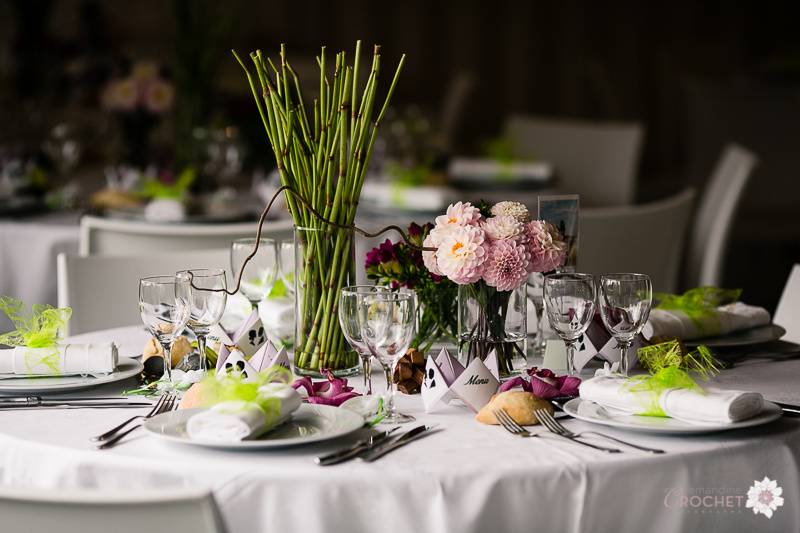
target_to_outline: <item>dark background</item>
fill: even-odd
[[[180,132],[179,123],[237,124],[251,145],[250,164],[270,164],[267,145],[241,72],[228,52],[231,47],[244,52],[259,48],[274,55],[282,41],[288,44],[290,57],[297,69],[312,76],[319,45],[352,50],[355,39],[382,44],[386,72],[404,52],[408,61],[395,97],[396,106],[417,104],[435,121],[455,80],[469,80],[472,86],[454,129],[453,152],[474,153],[485,139],[495,136],[509,113],[531,113],[548,116],[641,121],[647,129],[639,175],[638,200],[645,201],[665,196],[691,183],[701,188],[724,144],[734,140],[756,152],[762,160],[747,190],[736,222],[724,283],[730,287],[744,287],[746,299],[773,309],[792,263],[800,261],[800,42],[798,2],[652,2],[412,0],[394,2],[285,0],[278,1],[40,0],[0,0],[0,142],[36,141],[58,119],[80,120],[97,141],[88,157],[100,164],[109,156],[103,149],[106,122],[97,105],[97,88],[128,60],[156,59],[178,88],[175,113],[160,135],[165,146]]]

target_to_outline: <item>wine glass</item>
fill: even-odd
[[[275,240],[268,238],[262,238],[258,240],[259,246],[253,257],[245,264],[246,259],[253,253],[257,240],[253,238],[245,238],[232,241],[230,256],[231,266],[233,275],[238,277],[242,273],[240,291],[250,302],[253,307],[257,308],[259,302],[269,294],[275,282],[278,271],[278,258]]]
[[[363,285],[347,286],[341,290],[338,311],[339,322],[344,335],[353,349],[357,352],[362,361],[362,366],[364,374],[364,384],[368,395],[372,395],[371,370],[371,352],[362,336],[359,321],[359,298],[364,295],[387,292],[388,288],[379,286]]]
[[[377,358],[383,368],[387,384],[387,392],[384,404],[384,422],[401,424],[415,420],[411,416],[395,412],[394,407],[395,388],[393,384],[392,373],[393,367],[406,352],[414,336],[416,320],[416,294],[412,291],[405,290],[396,292],[380,292],[361,294],[358,298],[358,320],[362,339],[373,356]]]
[[[635,273],[603,274],[600,279],[600,307],[602,320],[609,333],[614,337],[620,349],[620,357],[619,372],[627,377],[629,368],[627,353],[635,338],[641,331],[648,318],[652,303],[652,284],[649,276]]]
[[[191,269],[176,273],[175,278],[183,283],[175,285],[179,295],[178,302],[188,308],[188,326],[196,336],[198,344],[199,360],[199,368],[202,372],[207,370],[206,337],[212,327],[218,324],[224,312],[227,298],[225,270],[220,269]]]
[[[569,375],[577,375],[574,363],[575,345],[579,338],[587,329],[590,324],[595,312],[595,305],[596,292],[594,279],[590,274],[570,273],[561,273],[545,276],[544,295],[546,313],[551,327],[566,344],[568,371]]]
[[[180,334],[186,326],[189,318],[188,307],[181,300],[187,288],[185,281],[179,280],[174,276],[154,276],[140,279],[139,284],[139,309],[142,320],[148,330],[162,346],[164,361],[164,372],[162,380],[170,384],[172,383],[171,368],[170,346],[176,336]]]

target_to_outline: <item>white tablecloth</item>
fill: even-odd
[[[444,430],[401,449],[372,464],[356,461],[328,468],[316,467],[311,458],[344,445],[342,441],[280,451],[249,453],[216,452],[163,443],[141,434],[108,451],[94,451],[87,439],[131,415],[131,410],[69,410],[0,412],[0,483],[64,489],[76,487],[106,489],[203,485],[212,487],[231,533],[303,531],[392,532],[486,531],[567,532],[794,531],[800,530],[800,420],[785,418],[764,427],[719,434],[689,437],[658,437],[607,430],[614,435],[668,451],[666,455],[655,456],[635,451],[610,456],[555,439],[520,439],[497,427],[478,425],[466,409],[452,406],[439,414],[424,414],[419,396],[399,398],[399,408],[424,422],[438,423]],[[776,362],[752,361],[722,374],[720,385],[761,389],[768,397],[800,403],[800,359]],[[744,507],[748,487],[765,476],[778,481],[786,503],[769,519]],[[85,340],[114,340],[121,344],[121,355],[137,353],[146,338],[141,328],[125,328],[81,336]],[[727,494],[740,503],[733,508],[713,503]],[[573,419],[565,423],[572,430],[588,429],[588,425]],[[129,383],[96,390],[102,395],[133,385]]]
[[[49,215],[16,219],[0,219],[0,296],[11,296],[20,299],[29,304],[40,303],[57,305],[56,257],[60,253],[77,253],[79,237],[79,215],[75,213],[56,213]],[[0,314],[0,332],[10,331],[11,325],[4,315]]]

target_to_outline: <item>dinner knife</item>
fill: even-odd
[[[361,457],[365,462],[371,462],[385,455],[390,452],[411,442],[429,434],[435,430],[436,425],[421,425],[387,442],[379,444],[365,452]]]
[[[149,407],[153,404],[149,402],[133,402],[125,400],[91,399],[46,399],[35,397],[17,398],[0,398],[0,409],[30,408],[45,407],[94,407],[98,408],[103,407],[134,408]]]
[[[793,405],[780,402],[772,402],[780,407],[783,413],[790,416],[796,417],[800,416],[800,406]]]
[[[394,431],[399,427],[395,427],[387,431],[373,435],[368,438],[359,440],[351,446],[344,449],[324,456],[315,457],[315,463],[321,466],[335,465],[353,458],[374,446],[384,441]]]

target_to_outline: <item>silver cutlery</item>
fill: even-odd
[[[626,446],[650,453],[657,454],[667,453],[664,450],[646,447],[622,440],[612,436],[592,431],[585,431],[578,433],[570,431],[551,415],[544,410],[544,419],[549,419],[547,424],[548,428],[553,427],[555,432],[562,436],[569,438],[579,438],[583,435],[592,435],[604,438]],[[538,412],[536,417],[539,417]]]
[[[132,422],[141,418],[147,419],[159,413],[164,403],[175,395],[167,394],[160,397],[155,404],[147,404],[152,406],[151,410],[146,415],[138,415],[131,417],[103,434],[93,437],[90,440],[94,442],[104,441],[109,439],[115,435],[119,431]]]
[[[361,455],[362,460],[369,462],[376,460],[392,451],[418,439],[428,435],[436,431],[436,426],[428,425],[424,425],[413,428],[399,436],[392,438],[386,442],[380,442],[376,447],[371,448]]]
[[[164,396],[165,400],[159,404],[159,408],[147,416],[139,417],[140,418],[147,419],[157,415],[172,411],[177,408],[177,397],[171,394]],[[142,424],[139,424],[118,433],[114,437],[100,443],[97,447],[97,449],[107,449],[112,447],[115,445],[126,436],[142,426]]]
[[[44,398],[40,396],[27,396],[23,397],[0,397],[0,410],[7,409],[34,408],[63,407],[113,408],[138,408],[151,406],[151,402],[133,402],[126,399],[117,397],[113,398]]]
[[[501,409],[492,411],[495,417],[502,427],[510,433],[525,438],[541,438],[538,434],[529,432],[521,426],[509,415],[504,410]]]
[[[315,463],[321,466],[327,466],[337,464],[351,459],[366,451],[380,443],[400,427],[398,425],[390,430],[374,434],[367,438],[359,440],[354,444],[342,450],[323,456],[315,457]]]
[[[534,413],[539,421],[552,433],[588,447],[607,453],[621,453],[621,450],[614,448],[610,448],[601,446],[586,442],[581,440],[554,419],[550,413],[542,409],[535,409]]]

